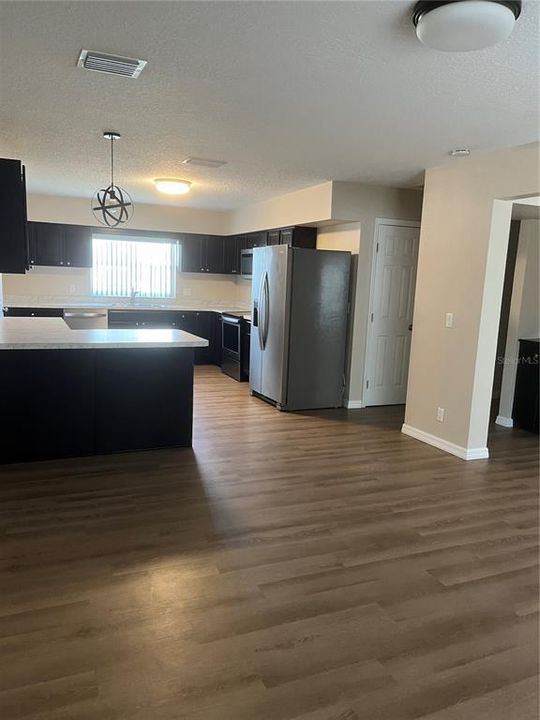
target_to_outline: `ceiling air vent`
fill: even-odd
[[[226,161],[195,157],[186,157],[182,162],[182,164],[189,165],[211,168],[216,168],[221,167],[226,164]]]
[[[147,63],[146,61],[142,60],[107,54],[94,51],[82,50],[78,59],[77,66],[90,70],[133,78],[138,78]]]

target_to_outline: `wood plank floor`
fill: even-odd
[[[536,720],[538,707],[537,656],[538,641],[538,439],[527,433],[496,428],[490,441],[492,460],[466,463],[400,434],[401,408],[283,414],[249,396],[248,388],[223,376],[215,367],[197,370],[194,448],[4,467],[0,472],[2,566],[0,608],[0,718],[9,720],[373,720]]]

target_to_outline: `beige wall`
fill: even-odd
[[[186,232],[216,234],[226,234],[226,228],[228,221],[228,211],[210,210],[171,206],[136,203],[133,216],[129,224],[130,229],[181,232]],[[32,221],[53,222],[71,224],[94,225],[98,227],[103,227],[94,218],[91,209],[90,199],[82,198],[29,194],[27,198],[28,214],[28,219]]]
[[[356,249],[357,258],[353,266],[354,293],[352,307],[352,333],[350,333],[348,390],[347,399],[354,406],[360,406],[363,402],[365,361],[374,237],[376,218],[412,221],[420,221],[422,209],[422,192],[418,190],[407,190],[345,182],[334,182],[332,215],[336,218],[355,219],[357,223],[346,223],[331,227],[320,228],[318,234],[317,247],[348,250]]]
[[[315,225],[332,219],[333,182],[328,182],[319,185],[310,187],[270,199],[264,202],[253,204],[231,211],[228,220],[228,231],[232,234],[286,226],[291,225],[301,224]]]
[[[406,414],[404,430],[458,455],[471,458],[485,456],[500,307],[512,206],[511,198],[539,194],[538,143],[452,161],[445,165],[427,171],[425,185]],[[454,328],[445,328],[446,312],[454,312]],[[445,422],[439,423],[436,419],[437,407],[445,407]]]
[[[506,346],[504,355],[505,361],[502,380],[498,422],[508,424],[512,417],[512,413],[519,343],[519,338],[540,338],[539,285],[539,266],[540,222],[536,220],[523,220],[520,224],[520,229],[508,326]]]

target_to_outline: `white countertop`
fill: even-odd
[[[57,300],[49,301],[33,298],[25,302],[18,301],[9,302],[9,297],[4,297],[4,307],[60,308],[65,309],[76,308],[99,309],[115,311],[163,311],[208,312],[225,313],[239,316],[247,320],[251,320],[251,309],[230,307],[230,305],[215,305],[207,306],[167,303],[160,304],[144,303],[122,303],[91,301],[71,298],[61,302]]]
[[[167,347],[187,348],[208,347],[208,340],[180,330],[166,329],[105,329],[71,330],[61,318],[14,318],[0,318],[0,350],[21,349],[100,349],[160,348]]]

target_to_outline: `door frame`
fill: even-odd
[[[371,256],[370,282],[366,337],[364,357],[364,366],[362,390],[362,407],[368,407],[365,401],[366,389],[366,385],[368,378],[368,361],[370,348],[373,342],[373,335],[372,324],[370,320],[371,315],[374,311],[375,282],[377,262],[377,245],[381,226],[413,227],[420,228],[421,224],[421,220],[403,220],[392,218],[376,218],[375,222]]]

